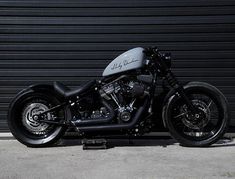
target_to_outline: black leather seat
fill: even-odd
[[[96,80],[91,80],[93,81],[90,81],[82,85],[75,89],[71,89],[65,85],[59,82],[54,82],[54,88],[56,92],[66,98],[70,98],[75,96],[79,96],[81,94],[85,92],[95,85],[96,84]]]

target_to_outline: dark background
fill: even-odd
[[[0,125],[0,131],[8,131],[6,121],[6,115],[9,103],[13,96],[22,89],[33,83],[50,83],[55,80],[59,80],[72,87],[90,79],[99,78],[106,65],[117,55],[131,48],[139,46],[148,47],[156,44],[162,51],[172,51],[174,61],[173,65],[175,73],[184,81],[195,80],[209,82],[221,89],[229,100],[232,113],[232,125],[235,125],[235,70],[235,63],[234,59],[235,51],[235,0],[131,0],[82,0],[78,1],[74,0],[10,0],[6,1],[0,0]]]

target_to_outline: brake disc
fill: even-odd
[[[198,119],[194,120],[192,120],[192,116],[189,111],[186,105],[182,106],[180,110],[182,112],[186,114],[182,117],[182,121],[186,127],[193,129],[200,129],[206,126],[208,123],[210,119],[211,114],[210,109],[209,109],[207,104],[203,101],[199,100],[192,100],[192,104],[196,107],[197,107],[199,111],[203,114],[203,117],[199,117]],[[200,115],[196,114],[193,118],[195,118]]]
[[[36,115],[37,115],[47,110],[48,110],[48,108],[45,104],[39,103],[32,103],[25,107],[25,109],[23,111],[22,116],[22,120],[23,124],[29,132],[36,134],[39,134],[45,131],[49,126],[49,124],[39,122],[33,119],[33,116]],[[51,120],[52,119],[52,115],[48,113],[47,116],[47,120]]]

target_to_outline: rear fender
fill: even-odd
[[[55,96],[59,101],[63,102],[64,100],[65,99],[54,90],[54,86],[49,84],[37,84],[29,86],[29,88],[27,89],[33,90],[35,92],[49,93],[51,95]]]
[[[45,93],[55,96],[59,101],[63,102],[65,100],[59,95],[58,95],[54,89],[54,86],[49,84],[35,84],[33,85],[32,85],[22,90],[17,94],[15,98],[19,97],[26,93],[31,92],[38,92]]]
[[[36,85],[32,85],[26,88],[21,91],[14,97],[9,106],[9,110],[10,112],[12,108],[22,96],[26,95],[33,92],[45,93],[53,96],[56,97],[57,100],[62,103],[65,101],[64,98],[59,95],[55,92],[54,87],[53,85],[45,84],[34,84]],[[71,119],[71,111],[68,105],[67,105],[65,109],[66,113],[66,119]]]

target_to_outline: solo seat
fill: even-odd
[[[71,98],[77,96],[78,96],[83,93],[90,89],[91,88],[96,84],[96,80],[93,80],[88,82],[84,84],[83,84],[78,87],[74,89],[71,89],[62,83],[60,82],[54,82],[54,88],[56,92],[65,98]]]

